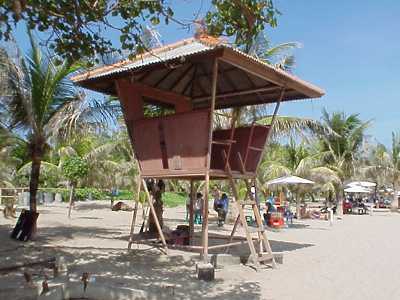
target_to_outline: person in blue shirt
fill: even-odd
[[[216,199],[214,202],[214,208],[216,212],[217,210],[218,216],[218,226],[221,227],[223,226],[228,212],[229,206],[229,200],[228,196],[224,193],[223,193],[220,199]]]

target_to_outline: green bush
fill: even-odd
[[[63,165],[62,170],[65,177],[75,186],[78,181],[88,175],[89,169],[88,163],[82,158],[78,156],[71,156],[66,159]]]
[[[95,188],[76,188],[75,191],[75,200],[80,201],[82,201],[90,198],[90,193],[91,195],[91,199],[94,200],[105,200],[110,198],[108,193],[99,189]],[[56,193],[60,193],[62,196],[62,200],[65,202],[69,201],[70,191],[70,189],[64,188],[55,188],[51,190],[51,192]]]
[[[114,197],[114,199],[119,200],[133,200],[133,192],[129,190],[119,190],[119,193],[117,197]]]
[[[75,200],[81,201],[82,200],[90,199],[95,200],[104,200],[109,198],[109,193],[108,193],[105,191],[100,190],[96,188],[79,188],[75,190]]]

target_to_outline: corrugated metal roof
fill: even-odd
[[[141,67],[146,66],[153,64],[167,62],[172,60],[181,58],[192,55],[212,50],[219,46],[213,46],[207,45],[196,40],[192,40],[177,47],[172,47],[163,51],[159,53],[155,52],[149,52],[147,55],[139,57],[135,60],[127,63],[122,66],[111,68],[108,71],[96,73],[98,74],[89,75],[90,79],[94,79],[105,76],[124,72],[136,69]],[[80,75],[76,76],[79,77]]]
[[[266,73],[261,75],[263,79],[279,86],[286,85],[286,87],[299,91],[298,97],[310,98],[319,97],[325,94],[323,90],[291,74],[277,68],[257,58],[247,54],[217,39],[209,38],[190,38],[192,39],[183,40],[173,44],[154,49],[141,55],[136,56],[134,59],[128,59],[111,65],[95,68],[91,70],[72,77],[71,79],[82,86],[96,90],[106,91],[110,92],[109,89],[114,89],[108,86],[105,79],[110,76],[119,75],[150,66],[156,64],[167,64],[173,61],[180,60],[184,63],[184,58],[190,59],[193,55],[209,53],[224,49],[221,59],[225,57],[229,57],[230,53],[235,53],[236,56],[228,59],[228,63],[236,62],[236,58],[241,62],[243,70],[247,72],[254,66],[259,65],[263,68],[256,72]],[[103,86],[89,86],[95,82],[102,82]],[[207,58],[203,60],[206,62]],[[245,61],[241,60],[243,57]]]

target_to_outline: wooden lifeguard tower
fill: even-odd
[[[201,252],[203,259],[207,262],[209,249],[233,246],[232,238],[239,223],[244,226],[253,262],[258,266],[261,261],[270,260],[275,267],[272,253],[257,205],[250,190],[251,181],[255,179],[256,171],[280,105],[284,101],[321,97],[325,93],[321,89],[210,37],[204,37],[184,40],[109,66],[100,67],[76,76],[73,79],[78,85],[99,92],[118,97],[121,103],[124,116],[140,171],[141,188],[146,192],[151,212],[157,224],[158,232],[163,244],[167,248],[162,229],[158,223],[152,201],[144,180],[149,178],[190,180],[193,187],[193,180],[205,180],[202,233],[202,243],[196,248]],[[208,246],[208,214],[209,180],[228,180],[240,212],[228,243],[216,246]],[[216,130],[214,126],[214,110],[275,102],[271,126],[252,125],[237,128],[233,117],[229,128]],[[257,224],[256,232],[260,243],[260,249],[255,248],[251,231],[247,226],[243,210],[245,204],[252,205]],[[166,116],[146,118],[143,107],[147,104],[169,108],[173,113]],[[240,199],[236,186],[236,180],[245,180],[248,189],[247,198],[251,201]],[[193,231],[193,217],[189,225]]]

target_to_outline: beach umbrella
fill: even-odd
[[[266,184],[269,186],[298,186],[311,185],[315,183],[313,181],[296,176],[285,176],[283,177],[277,178],[267,182]],[[296,192],[296,214],[300,219],[300,203]]]
[[[343,192],[350,193],[371,193],[371,190],[368,189],[361,186],[352,186],[343,190],[345,191]]]
[[[283,176],[285,177],[280,177],[269,181],[266,183],[268,186],[277,185],[307,185],[314,184],[314,182],[310,180],[295,176]]]
[[[359,186],[366,188],[374,188],[376,185],[377,184],[373,182],[363,181],[353,181],[355,182],[351,182],[347,184],[348,187]]]

